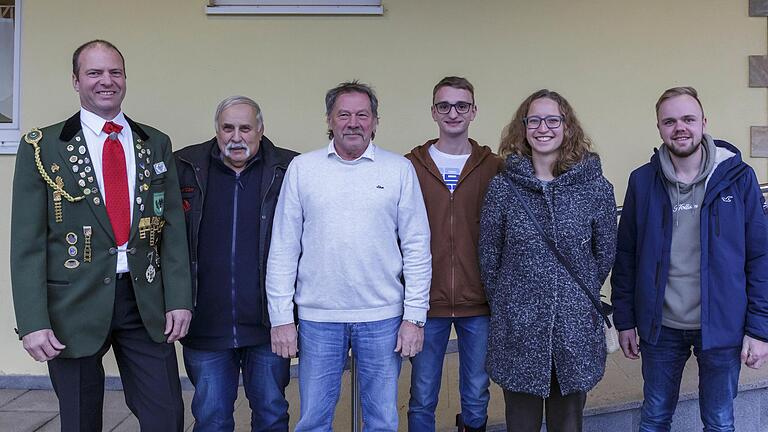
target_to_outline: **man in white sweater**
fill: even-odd
[[[397,383],[402,357],[412,357],[421,351],[431,275],[430,232],[423,199],[413,166],[403,157],[377,147],[372,142],[378,121],[376,95],[368,85],[354,81],[340,84],[326,93],[326,113],[331,141],[327,147],[296,157],[287,170],[275,214],[266,280],[273,351],[284,357],[293,357],[300,353],[299,380],[301,412],[296,432],[330,430],[335,407],[339,397],[342,371],[350,346],[357,359],[365,430],[397,431]],[[298,344],[293,302],[298,306]]]

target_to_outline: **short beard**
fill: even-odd
[[[703,139],[697,143],[693,145],[687,150],[681,150],[677,148],[672,144],[665,144],[669,152],[673,155],[679,158],[685,158],[690,156],[698,150],[702,143]]]

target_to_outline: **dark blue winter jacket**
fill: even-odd
[[[701,210],[701,324],[703,349],[741,346],[744,334],[768,342],[768,215],[768,211],[754,172],[742,159],[739,150],[725,141],[715,140],[719,162],[708,180]],[[657,151],[650,162],[633,171],[630,177],[618,230],[617,253],[611,279],[616,330],[636,329],[641,339],[652,344],[657,343],[662,323],[662,309],[669,268],[672,233],[672,209]],[[721,160],[728,151],[734,153],[732,157]]]
[[[181,341],[183,345],[200,350],[219,350],[263,343],[270,327],[265,289],[265,272],[271,236],[273,216],[285,172],[296,152],[275,146],[266,136],[262,136],[259,147],[260,174],[250,173],[262,177],[249,179],[250,189],[239,183],[238,192],[230,188],[229,193],[243,194],[241,200],[258,199],[258,203],[244,201],[240,206],[220,196],[212,202],[228,205],[228,209],[221,208],[216,217],[232,218],[235,213],[242,213],[243,205],[252,212],[255,218],[261,217],[256,223],[241,220],[239,235],[245,234],[239,244],[241,248],[254,239],[248,235],[257,237],[253,252],[231,249],[239,243],[230,241],[236,222],[232,228],[221,226],[222,240],[228,263],[236,255],[233,267],[243,271],[229,273],[232,269],[223,266],[222,272],[231,276],[232,286],[227,287],[214,283],[222,275],[210,274],[219,262],[200,263],[200,259],[219,251],[200,251],[201,237],[216,236],[216,225],[222,222],[209,218],[207,223],[215,225],[202,228],[205,211],[212,194],[224,194],[223,190],[210,182],[219,155],[216,138],[200,144],[189,146],[174,152],[179,178],[187,228],[187,238],[190,249],[190,267],[195,308],[188,335]],[[198,274],[201,269],[209,269],[207,277]],[[252,224],[251,230],[242,231],[242,226]],[[225,177],[217,177],[224,182]]]

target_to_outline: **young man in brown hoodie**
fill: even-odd
[[[458,343],[460,370],[459,382],[462,413],[457,416],[458,431],[484,431],[487,419],[487,408],[490,397],[489,378],[485,369],[489,316],[489,308],[480,278],[477,251],[480,212],[488,182],[503,168],[503,161],[488,148],[468,138],[468,130],[477,113],[472,84],[465,78],[450,76],[439,81],[433,90],[432,116],[439,129],[439,137],[413,149],[406,157],[413,163],[422,189],[431,231],[432,277],[430,292],[430,309],[425,327],[423,352],[412,358],[411,393],[408,414],[409,431],[435,431],[435,410],[440,389],[443,361],[451,331],[451,324],[455,327]]]

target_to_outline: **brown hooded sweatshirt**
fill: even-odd
[[[432,271],[429,317],[469,317],[489,314],[489,308],[479,273],[478,250],[480,212],[489,181],[504,168],[503,160],[497,156],[486,146],[479,146],[475,141],[470,139],[472,151],[464,166],[453,194],[448,189],[441,174],[429,153],[429,148],[438,141],[434,139],[414,149],[405,156],[413,163],[419,180],[427,211],[431,233]]]

